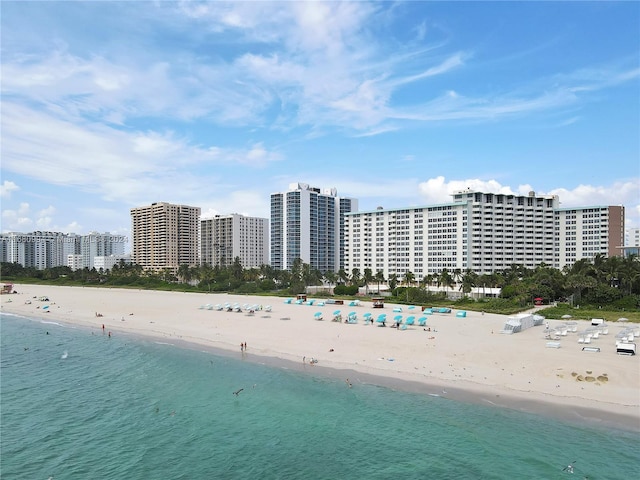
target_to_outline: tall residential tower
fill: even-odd
[[[171,204],[164,202],[158,202],[150,205],[131,209],[132,225],[132,263],[137,264],[146,269],[161,270],[167,268],[176,271],[179,266],[185,264],[191,266],[195,266],[199,264],[198,248],[199,244],[199,224],[201,209],[197,207]]]
[[[217,215],[213,218],[201,219],[201,252],[200,256],[202,264],[231,266],[237,257],[244,269],[256,268],[269,263],[268,253],[269,245],[268,235],[269,225],[268,219],[253,217],[249,217],[237,214]]]
[[[321,272],[335,272],[344,267],[344,214],[357,210],[357,199],[338,197],[336,188],[320,190],[303,183],[293,183],[287,192],[275,193],[271,195],[271,265],[274,269],[290,270],[295,259],[300,259]]]

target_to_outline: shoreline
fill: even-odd
[[[326,318],[335,310],[377,314],[366,302],[357,307],[330,305],[322,307],[283,304],[283,298],[124,289],[17,285],[18,294],[0,297],[2,311],[33,319],[101,330],[102,323],[115,335],[124,334],[172,344],[179,348],[202,349],[215,355],[242,359],[267,366],[342,380],[349,378],[352,384],[367,384],[451,400],[541,415],[580,425],[618,428],[622,430],[640,431],[640,377],[637,357],[618,357],[611,346],[616,332],[610,332],[606,340],[599,339],[603,352],[596,354],[582,352],[575,337],[562,340],[563,349],[548,349],[540,335],[542,327],[535,327],[514,335],[494,334],[504,323],[506,316],[471,312],[467,318],[456,318],[454,314],[429,316],[430,333],[416,326],[404,331],[360,323],[353,325],[312,319],[319,310]],[[273,312],[257,311],[254,316],[198,308],[207,303],[242,301],[272,302]],[[582,370],[606,374],[610,380],[605,383],[577,382],[570,374]],[[45,304],[35,299],[45,295],[49,297],[47,314],[40,307]],[[303,357],[319,359],[316,365],[302,364]],[[241,355],[238,345],[247,341],[247,352]],[[392,319],[391,306],[383,310]]]

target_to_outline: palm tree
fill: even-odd
[[[178,278],[184,283],[189,283],[192,277],[191,272],[191,270],[188,264],[181,264],[178,268]]]
[[[368,286],[374,279],[373,273],[371,269],[372,268],[366,268],[364,269],[363,280],[365,288],[365,295],[369,294],[368,290]]]
[[[388,280],[388,284],[391,291],[395,290],[395,287],[396,289],[398,283],[398,279],[397,275],[398,274],[392,273]]]
[[[325,272],[323,276],[325,280],[329,285],[330,286],[334,286],[336,282],[338,277],[336,273],[337,272],[330,271]]]
[[[452,277],[457,286],[459,283],[460,285],[463,275],[463,274],[460,268],[455,268],[452,274]]]
[[[620,267],[620,273],[621,287],[627,287],[627,294],[632,295],[634,285],[640,277],[640,257],[634,254],[623,259],[622,264]]]
[[[453,279],[451,275],[445,267],[441,272],[439,278],[439,283],[445,287],[445,290],[448,290],[448,288],[453,286]]]
[[[205,283],[208,287],[208,291],[211,292],[211,283],[214,277],[214,270],[210,264],[202,264],[199,269],[199,275],[200,281]]]
[[[428,287],[432,284],[434,276],[431,274],[428,274],[424,275],[420,283],[420,286],[427,291],[428,294],[429,290]]]
[[[478,279],[478,275],[471,269],[467,269],[462,275],[461,280],[460,290],[466,295],[471,292],[476,285]]]
[[[349,274],[342,268],[337,272],[338,280],[345,284],[348,283],[349,279]]]
[[[406,271],[404,275],[404,280],[406,285],[407,301],[408,303],[409,299],[409,290],[413,283],[415,279],[415,278],[414,274],[410,271]]]
[[[376,272],[375,279],[376,283],[377,281],[378,289],[378,296],[380,293],[380,283],[384,282],[385,281],[384,274],[383,270],[379,270]]]
[[[351,278],[351,284],[354,285],[359,286],[361,275],[360,271],[357,267],[352,269]]]

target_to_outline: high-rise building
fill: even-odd
[[[67,255],[76,253],[79,243],[79,237],[74,234],[66,234],[59,232],[36,231],[29,233],[12,232],[0,235],[2,261],[20,264],[24,267],[33,268],[40,270],[67,265]]]
[[[556,261],[553,265],[557,268],[562,268],[584,258],[593,259],[597,254],[607,257],[617,256],[621,255],[621,249],[624,245],[625,230],[624,226],[625,222],[624,218],[625,212],[623,206],[589,206],[587,207],[563,208],[556,210]]]
[[[229,266],[238,258],[244,269],[256,268],[269,263],[269,240],[268,236],[269,228],[269,219],[245,216],[238,214],[231,214],[227,215],[217,215],[212,218],[200,220],[200,259],[202,264]]]
[[[83,235],[80,239],[80,249],[82,257],[82,268],[98,268],[95,264],[95,257],[108,257],[113,255],[124,256],[124,246],[126,241],[126,237],[119,235],[113,235],[108,232],[103,234],[96,232],[91,232],[87,235]]]
[[[199,234],[200,208],[163,202],[158,202],[150,205],[131,209],[132,225],[132,263],[139,265],[146,269],[160,270],[168,268],[176,271],[180,265],[195,266],[199,264]]]
[[[558,196],[537,196],[534,191],[526,195],[498,194],[478,192],[467,190],[453,194],[453,202],[431,206],[349,213],[345,217],[346,246],[345,269],[349,272],[356,267],[362,272],[369,267],[374,274],[381,270],[386,278],[394,274],[401,278],[410,271],[419,282],[426,275],[439,273],[444,269],[465,271],[469,269],[479,274],[487,274],[506,269],[515,264],[531,269],[542,263],[560,269],[582,258],[592,258],[599,253],[605,256],[619,255],[624,229],[624,207],[613,206],[560,209]]]
[[[342,260],[344,256],[344,215],[357,209],[357,199],[338,197],[336,188],[320,190],[303,183],[294,183],[289,186],[289,191],[271,194],[271,267],[281,270],[290,270],[295,259],[299,258],[303,262],[322,272],[330,271],[335,272],[344,267]]]

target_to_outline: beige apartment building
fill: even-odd
[[[164,202],[158,202],[150,205],[131,209],[132,227],[132,242],[131,261],[146,269],[159,270],[169,268],[175,271],[181,265],[197,266],[199,262],[199,227],[201,208],[182,205],[177,205]]]

